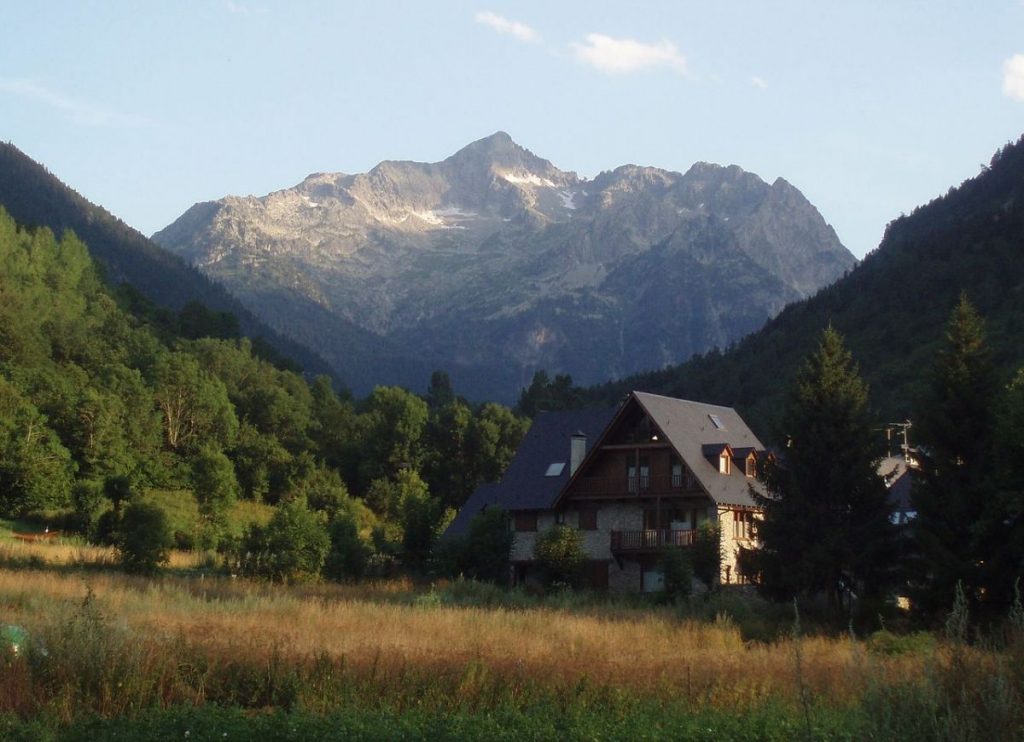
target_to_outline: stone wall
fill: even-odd
[[[616,561],[610,549],[612,530],[634,531],[643,529],[643,507],[638,503],[615,502],[603,504],[598,508],[596,530],[582,531],[584,551],[588,560],[607,561],[609,565],[609,589],[613,591],[637,591],[641,589],[642,571],[638,559],[622,556]],[[733,510],[726,507],[712,508],[708,511],[715,514],[721,529],[721,562],[720,581],[724,584],[740,584],[737,566],[737,557],[740,547],[752,548],[754,541],[736,537]],[[538,515],[536,532],[515,532],[512,551],[512,562],[528,562],[534,560],[533,551],[536,537],[559,522],[576,529],[579,525],[579,513],[574,508],[558,512],[542,511]]]

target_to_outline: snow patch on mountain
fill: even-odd
[[[526,173],[519,171],[498,172],[499,177],[508,182],[517,185],[529,185],[547,187],[555,187],[555,183],[547,178],[543,178],[533,173]]]

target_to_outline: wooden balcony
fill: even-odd
[[[681,475],[641,475],[603,478],[595,477],[582,477],[575,482],[571,494],[593,496],[631,496],[667,494],[684,494],[691,491],[696,491],[696,485],[691,485],[688,489],[686,479]]]
[[[696,530],[669,530],[659,529],[657,530],[620,531],[611,531],[611,551],[618,553],[624,552],[635,553],[658,551],[666,547],[688,547],[694,544]]]

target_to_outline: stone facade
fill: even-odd
[[[641,591],[643,584],[643,572],[654,570],[657,555],[621,555],[617,560],[611,549],[611,531],[641,531],[644,525],[643,506],[635,502],[614,502],[601,505],[597,510],[597,530],[582,530],[584,551],[588,561],[608,563],[608,589],[614,591]],[[724,584],[736,584],[740,582],[737,566],[737,558],[740,548],[753,548],[754,542],[744,534],[749,532],[738,526],[734,508],[716,507],[708,503],[708,514],[717,518],[721,531],[721,562],[720,581]],[[537,531],[516,531],[512,551],[512,562],[527,563],[534,561],[534,546],[538,535],[560,523],[575,528],[580,527],[579,512],[573,508],[562,511],[541,511],[537,517]],[[698,525],[687,521],[687,527]],[[646,570],[641,563],[647,563]]]

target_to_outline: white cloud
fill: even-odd
[[[147,122],[144,118],[120,113],[65,96],[27,79],[9,78],[0,78],[0,93],[5,93],[40,102],[62,113],[67,118],[75,123],[92,126],[127,127],[141,126]]]
[[[1017,100],[1024,101],[1024,54],[1016,54],[1003,63],[1003,82],[1002,87],[1004,95]]]
[[[540,35],[532,28],[522,23],[504,17],[489,11],[482,11],[475,14],[475,22],[485,25],[502,34],[511,36],[522,42],[533,43],[540,41]]]
[[[764,79],[756,75],[751,77],[750,81],[753,86],[763,91],[768,89],[768,85]]]
[[[575,42],[571,44],[576,59],[603,72],[614,74],[631,73],[653,68],[668,68],[682,75],[688,75],[687,61],[674,44],[666,40],[651,44],[647,44],[631,39],[618,39],[600,34],[588,34],[585,38],[585,43]]]

